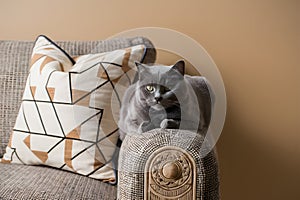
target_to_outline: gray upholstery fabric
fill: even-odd
[[[10,132],[14,125],[20,104],[29,68],[29,61],[34,43],[33,41],[0,41],[0,157],[2,157],[5,151],[5,148],[8,142]],[[68,53],[73,56],[81,55],[91,53],[98,53],[127,47],[140,44],[145,44],[148,50],[144,60],[145,63],[153,63],[156,57],[156,53],[152,44],[148,39],[141,37],[135,37],[133,38],[122,38],[99,41],[62,41],[56,43],[60,46]]]
[[[118,197],[121,199],[143,199],[144,195],[144,171],[146,162],[153,152],[158,149],[165,146],[172,146],[179,147],[187,151],[192,156],[196,163],[197,167],[196,195],[197,199],[214,200],[219,200],[219,184],[218,165],[214,150],[213,150],[205,157],[201,159],[201,154],[200,149],[204,138],[189,131],[179,130],[169,130],[155,129],[145,133],[126,136],[121,147],[119,158],[119,176]]]
[[[72,173],[47,167],[37,166],[29,166],[13,164],[0,164],[1,173],[0,176],[0,199],[9,200],[27,200],[31,199],[38,200],[50,200],[54,199],[65,200],[78,199],[97,200],[116,199],[117,187],[97,180]]]

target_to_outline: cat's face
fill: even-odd
[[[139,80],[138,81],[138,87],[140,100],[148,106],[153,108],[157,110],[164,109],[174,106],[180,106],[176,95],[180,94],[181,86],[183,81],[184,67],[184,61],[179,61],[173,66],[164,66],[158,65],[148,66],[143,64],[137,63]]]

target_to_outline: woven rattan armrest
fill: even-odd
[[[119,199],[202,199],[219,199],[219,183],[217,159],[213,150],[202,159],[200,150],[203,139],[201,136],[188,131],[181,130],[161,129],[156,129],[139,135],[128,135],[123,142],[121,148],[119,158],[118,195]]]

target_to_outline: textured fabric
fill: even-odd
[[[8,144],[10,132],[14,125],[20,105],[23,92],[28,74],[28,68],[30,57],[34,43],[31,41],[0,41],[0,118],[0,158],[3,155],[5,148]],[[154,63],[156,56],[156,52],[153,46],[149,40],[141,37],[135,37],[133,38],[121,38],[99,41],[62,41],[56,43],[60,46],[70,54],[70,55],[75,56],[92,53],[99,53],[128,47],[141,44],[146,45],[147,49],[143,62],[148,63]]]
[[[51,168],[35,166],[28,166],[12,164],[9,165],[0,163],[0,199],[7,200],[50,200],[54,199],[59,200],[100,200],[116,199],[116,194],[117,190],[116,186],[110,185],[97,180],[71,173]]]
[[[203,142],[203,137],[196,135],[191,132],[182,130],[171,130],[155,129],[142,134],[128,135],[123,142],[120,152],[119,161],[118,198],[123,199],[143,199],[144,195],[144,171],[146,162],[153,152],[162,147],[169,146],[173,146],[181,148],[187,151],[193,158],[196,164],[197,169],[196,186],[196,199],[213,200],[219,200],[219,191],[218,166],[214,151],[212,151],[205,157],[201,159],[201,154],[200,149]]]
[[[142,61],[145,49],[145,45],[140,45],[104,53],[82,55],[76,58],[76,62],[53,42],[45,36],[39,36],[35,44],[31,59],[30,70],[23,96],[20,110],[5,154],[1,162],[6,163],[14,163],[36,165],[46,165],[74,172],[105,181],[116,182],[112,161],[118,139],[118,127],[114,119],[113,110],[117,118],[121,102],[115,97],[119,96],[115,86],[123,76],[122,87],[123,89],[129,86],[135,75],[135,67],[134,61]]]

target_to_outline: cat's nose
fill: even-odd
[[[161,101],[162,99],[162,97],[160,96],[156,96],[158,97],[154,97],[157,103]]]

